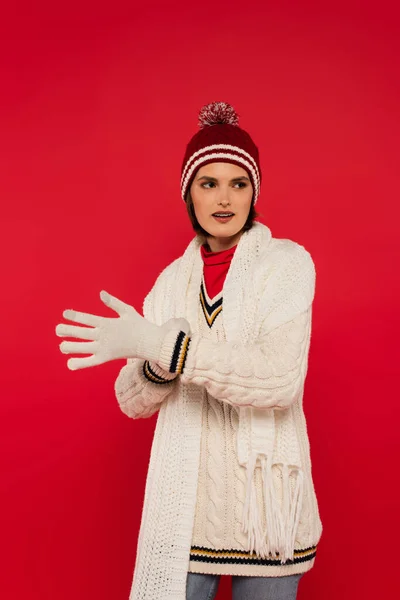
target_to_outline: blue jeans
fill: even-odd
[[[300,579],[304,573],[277,577],[241,576],[232,576],[232,600],[296,600],[298,585]],[[204,574],[200,574],[188,572],[186,591],[186,600],[213,600],[216,595],[221,575]]]

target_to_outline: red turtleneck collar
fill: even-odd
[[[204,280],[208,296],[212,299],[222,290],[225,278],[229,268],[231,260],[235,252],[237,245],[229,249],[215,252],[213,252],[207,249],[204,243],[200,248],[204,266],[203,265]]]

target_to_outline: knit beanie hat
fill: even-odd
[[[261,175],[258,149],[248,133],[238,126],[238,115],[232,106],[224,102],[213,102],[202,107],[199,113],[198,122],[200,129],[191,139],[187,146],[181,169],[181,195],[184,201],[185,196],[199,168],[211,162],[225,162],[237,164],[246,170],[252,183],[255,204],[260,193]]]

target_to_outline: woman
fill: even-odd
[[[150,459],[130,600],[205,600],[215,597],[220,575],[231,574],[233,599],[296,599],[299,578],[313,567],[322,528],[311,472],[310,450],[302,402],[311,334],[311,314],[315,288],[315,263],[304,247],[291,240],[274,238],[269,228],[256,220],[255,206],[260,192],[261,174],[258,149],[247,132],[240,128],[235,110],[227,103],[215,102],[200,109],[199,130],[188,143],[182,166],[181,193],[196,235],[183,254],[162,271],[144,302],[142,318],[135,309],[103,291],[100,298],[120,315],[116,319],[65,310],[66,319],[94,327],[90,329],[61,324],[56,328],[57,335],[92,340],[84,343],[62,342],[61,352],[93,354],[86,358],[69,359],[68,366],[72,369],[95,365],[118,358],[128,359],[115,381],[116,396],[122,411],[134,420],[158,413]]]

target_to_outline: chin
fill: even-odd
[[[240,233],[243,228],[244,224],[240,227],[234,226],[230,226],[227,224],[220,224],[216,224],[218,225],[213,224],[209,227],[203,227],[209,234],[211,236],[218,238],[229,238],[235,236]]]

